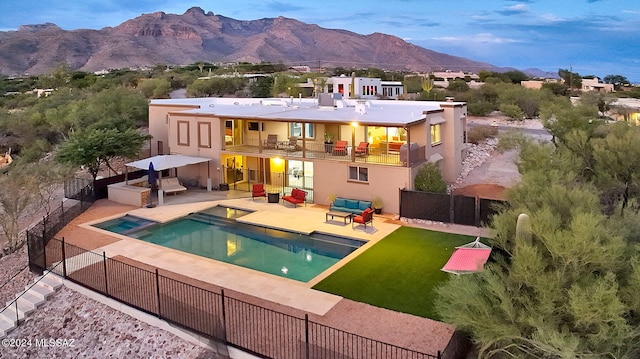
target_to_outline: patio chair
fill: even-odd
[[[284,149],[287,151],[296,151],[300,149],[300,146],[297,144],[298,138],[299,137],[293,136],[289,138],[289,141],[286,145],[285,143]]]
[[[266,140],[265,140],[263,144],[263,148],[268,149],[276,149],[278,140],[277,139],[277,134],[269,134]]]
[[[352,227],[353,229],[356,223],[357,223],[361,225],[364,225],[365,230],[368,223],[372,225],[373,219],[373,215],[374,211],[370,208],[366,208],[361,214],[362,215],[357,215],[353,216],[352,221]]]
[[[264,188],[264,184],[260,183],[262,184],[253,184],[252,187],[252,200],[256,197],[265,197],[266,199],[266,192]]]
[[[347,141],[336,141],[336,143],[334,147],[333,148],[333,152],[332,150],[333,155],[338,155],[343,156],[347,154],[347,145],[348,145]]]
[[[369,143],[367,142],[360,142],[358,146],[355,149],[355,155],[358,156],[365,156],[369,154]]]

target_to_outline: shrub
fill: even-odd
[[[479,143],[487,138],[491,138],[497,136],[498,132],[498,128],[486,125],[482,125],[484,126],[480,126],[469,128],[467,132],[467,141],[474,144],[478,144]]]
[[[513,120],[523,120],[523,119],[525,115],[521,108],[517,105],[513,104],[501,104],[499,108],[502,113],[506,116]]]
[[[469,115],[480,116],[486,116],[496,109],[496,107],[493,103],[484,101],[479,101],[475,102],[468,102],[467,107]]]
[[[414,180],[414,186],[415,190],[420,191],[430,192],[437,193],[446,193],[447,188],[447,184],[443,179],[437,163],[427,163],[420,168]]]

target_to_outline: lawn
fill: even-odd
[[[445,281],[451,275],[440,271],[457,246],[471,242],[475,239],[469,236],[438,232],[403,226],[355,258],[314,287],[319,290],[339,295],[345,298],[397,311],[438,320],[433,304],[435,297],[434,288]]]

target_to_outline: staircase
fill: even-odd
[[[47,271],[43,276],[36,278],[34,283],[25,287],[25,291],[17,294],[15,300],[6,303],[7,306],[0,312],[0,338],[4,338],[11,331],[32,312],[39,306],[63,284],[61,279],[54,275],[48,275]]]

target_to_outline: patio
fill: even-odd
[[[354,228],[335,221],[325,222],[326,207],[311,205],[295,208],[282,203],[269,203],[264,199],[251,200],[250,193],[241,193],[247,197],[231,199],[211,200],[225,192],[211,192],[191,190],[184,193],[166,197],[165,205],[152,208],[139,208],[106,217],[100,215],[99,211],[89,210],[91,219],[87,218],[79,227],[99,234],[114,237],[113,243],[94,249],[97,252],[105,252],[108,257],[123,256],[156,267],[161,268],[209,283],[320,315],[324,314],[342,298],[314,290],[311,287],[376,242],[398,228],[398,224],[390,223],[383,217],[378,217],[372,226]],[[166,222],[216,205],[221,205],[253,211],[237,221],[260,226],[307,234],[314,231],[363,240],[369,242],[311,281],[306,283],[299,282],[266,274],[155,245],[95,228],[91,224],[120,216],[126,213],[160,222]],[[74,242],[73,233],[64,233],[65,239],[70,242]],[[225,196],[236,196],[233,190]],[[83,237],[90,232],[83,231]]]
[[[127,212],[161,221],[169,220],[217,204],[254,210],[255,212],[244,217],[244,221],[276,228],[285,228],[303,233],[314,230],[368,240],[369,243],[310,282],[304,283],[277,277],[158,246],[111,233],[106,236],[112,238],[91,251],[99,253],[104,251],[108,257],[124,256],[144,264],[169,271],[237,292],[247,298],[254,298],[267,306],[286,307],[308,313],[321,322],[375,339],[427,353],[445,349],[454,336],[454,329],[449,325],[344,299],[335,295],[311,289],[313,285],[398,227],[400,223],[387,216],[378,216],[374,222],[374,230],[353,229],[338,222],[325,222],[326,207],[313,205],[295,208],[267,202],[263,199],[251,200],[250,193],[233,191],[211,192],[191,190],[169,198],[166,205],[153,208],[136,208],[116,204],[106,200],[99,201],[59,233],[58,238],[64,236],[68,243],[87,244],[93,236],[105,238],[105,233],[97,233],[95,228],[88,229],[86,224],[122,215]]]

